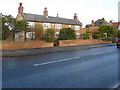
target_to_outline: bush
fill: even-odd
[[[46,42],[54,42],[55,38],[55,31],[52,29],[47,29],[46,32],[44,32],[42,39]]]
[[[99,39],[99,34],[92,34],[92,38],[95,39]]]
[[[103,39],[101,40],[108,41],[112,41],[114,39],[111,37],[104,37],[100,39]]]
[[[89,29],[87,29],[86,33],[83,33],[83,39],[90,39],[90,35],[91,33]]]
[[[74,30],[70,28],[64,28],[60,30],[59,36],[59,40],[75,40],[76,38],[75,30]]]
[[[115,33],[114,32],[115,30],[113,26],[107,25],[104,25],[100,26],[98,30],[102,38],[103,36],[104,38],[104,35],[106,32],[108,37],[113,37]]]

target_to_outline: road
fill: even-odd
[[[55,53],[39,55],[23,57],[15,58],[4,59],[3,62],[3,88],[113,88],[117,86],[119,81],[118,68],[119,63],[118,60],[120,55],[120,49],[118,49],[114,46],[110,47],[105,47],[82,50],[79,50],[64,52]]]

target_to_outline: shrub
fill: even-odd
[[[87,29],[86,33],[83,33],[83,39],[90,39],[90,35],[91,33],[89,29]]]
[[[100,39],[103,39],[101,40],[108,41],[112,41],[114,39],[111,37],[104,37]]]
[[[74,30],[70,28],[64,28],[60,30],[59,36],[59,40],[75,40],[76,38],[75,30]]]
[[[106,32],[108,37],[113,37],[115,33],[114,32],[115,30],[113,26],[107,25],[104,25],[100,26],[98,30],[102,38],[103,36],[104,38],[104,35]]]
[[[44,32],[42,39],[46,42],[54,42],[55,38],[55,31],[52,29],[47,29],[46,32]]]
[[[95,39],[99,39],[99,34],[92,34],[92,38]]]

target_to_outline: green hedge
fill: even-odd
[[[55,38],[55,31],[52,29],[47,29],[45,33],[43,35],[42,40],[44,40],[46,42],[54,42]]]
[[[75,40],[76,38],[75,30],[74,30],[70,28],[64,28],[60,30],[59,37],[58,36],[59,40]]]

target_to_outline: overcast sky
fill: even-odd
[[[24,9],[24,13],[28,13],[44,15],[43,14],[44,7],[47,7],[48,9],[48,15],[51,16],[56,16],[58,12],[60,18],[61,17],[66,18],[73,19],[74,12],[78,14],[78,18],[83,24],[84,27],[86,24],[90,24],[92,20],[95,20],[100,19],[104,17],[109,23],[110,20],[114,20],[114,22],[117,22],[118,20],[118,3],[120,0],[3,0],[0,2],[2,2],[0,6],[0,12],[2,12],[4,14],[10,14],[15,17],[16,17],[18,10],[19,3],[22,2],[23,4]]]

